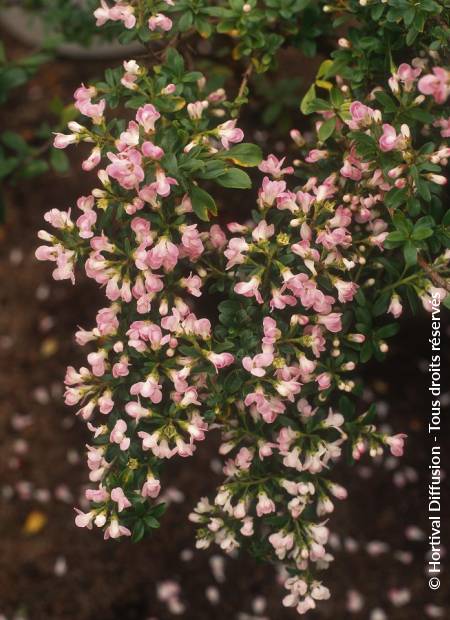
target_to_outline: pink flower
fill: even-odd
[[[282,561],[286,556],[287,552],[293,548],[294,544],[294,533],[277,532],[270,535],[268,539],[271,544],[274,548],[277,556]]]
[[[360,181],[362,177],[362,172],[359,166],[352,165],[351,159],[345,158],[343,167],[340,170],[341,175],[345,178],[348,178],[354,181]]]
[[[351,130],[355,130],[369,126],[371,123],[373,118],[374,112],[371,108],[365,105],[358,101],[354,101],[350,106],[349,110],[352,117],[351,121],[346,121]]]
[[[192,120],[199,120],[202,116],[203,112],[209,105],[208,101],[196,101],[188,104],[187,109],[189,116]]]
[[[131,502],[127,498],[124,493],[122,487],[116,487],[111,490],[111,497],[112,501],[115,501],[118,505],[118,512],[122,512],[122,510],[131,506]]]
[[[217,224],[213,224],[210,229],[209,234],[209,239],[211,243],[214,248],[219,249],[223,248],[226,243],[226,236],[222,229]]]
[[[265,220],[261,220],[256,227],[252,230],[252,237],[256,242],[263,241],[267,240],[275,234],[275,228],[273,224],[269,225],[267,223]]]
[[[308,163],[315,163],[319,161],[328,157],[328,151],[325,150],[313,149],[308,153],[308,156],[304,159]]]
[[[148,157],[154,160],[159,160],[165,155],[164,150],[160,147],[155,145],[150,141],[145,141],[142,145],[141,150],[144,156]]]
[[[124,526],[120,525],[116,518],[112,518],[110,524],[106,529],[104,535],[105,540],[111,538],[115,539],[124,536],[131,536],[131,531]]]
[[[238,143],[242,141],[244,137],[244,134],[242,130],[236,127],[237,120],[230,120],[218,126],[216,130],[224,148],[227,149],[229,148],[231,143]]]
[[[114,21],[122,21],[124,25],[127,29],[131,29],[135,27],[136,23],[136,19],[134,15],[134,8],[130,5],[124,2],[120,1],[114,6],[110,10],[110,19]]]
[[[346,303],[352,301],[358,289],[359,288],[357,284],[350,281],[344,281],[337,278],[333,280],[333,284],[338,291],[338,298],[341,303]]]
[[[131,149],[117,154],[108,151],[107,156],[112,163],[107,166],[106,171],[108,175],[117,180],[120,185],[126,189],[131,189],[136,188],[144,179],[144,172],[141,165],[142,161],[142,155],[137,149]]]
[[[94,87],[87,88],[83,85],[76,90],[74,95],[75,99],[75,107],[84,115],[93,119],[94,124],[100,124],[103,118],[103,115],[106,105],[105,99],[101,99],[98,103],[94,104],[91,100],[98,93]]]
[[[388,124],[383,124],[383,133],[379,140],[379,146],[383,152],[387,152],[393,150],[397,148],[399,142],[399,138],[394,127]]]
[[[325,326],[329,331],[333,333],[339,333],[342,329],[342,320],[341,322],[342,313],[331,313],[327,315],[320,315],[316,318],[318,323]]]
[[[273,346],[269,344],[270,345],[263,345],[263,353],[255,355],[253,358],[247,356],[243,358],[242,363],[243,367],[250,373],[255,376],[259,377],[263,377],[266,373],[265,368],[269,366],[273,363],[274,358],[273,353]]]
[[[433,123],[434,126],[442,128],[441,129],[440,135],[445,138],[449,138],[450,136],[450,118],[444,119],[445,118],[440,118]]]
[[[274,344],[277,339],[281,337],[281,331],[277,328],[277,324],[275,320],[270,317],[265,317],[263,320],[263,324],[264,336],[262,340],[263,344]]]
[[[105,415],[109,414],[112,410],[114,406],[114,402],[111,397],[111,393],[109,390],[105,390],[105,391],[102,395],[98,400],[99,409],[101,413]]]
[[[73,228],[73,223],[70,218],[70,209],[68,212],[62,211],[54,208],[44,214],[44,220],[51,224],[54,227],[60,229],[66,229]]]
[[[260,204],[263,205],[272,206],[276,200],[280,197],[282,197],[286,189],[286,181],[271,181],[268,176],[263,178],[262,186],[259,191],[258,199]]]
[[[95,517],[95,512],[84,513],[78,509],[74,508],[77,513],[75,520],[76,526],[81,528],[86,527],[89,529],[92,529],[92,522]]]
[[[327,250],[331,250],[337,246],[340,245],[344,247],[349,247],[351,244],[352,238],[350,234],[346,228],[340,227],[333,230],[323,230],[317,235],[316,242],[323,245]]]
[[[96,145],[91,152],[88,158],[82,162],[82,169],[87,172],[92,170],[100,163],[101,159],[101,152],[100,148]]]
[[[146,133],[155,132],[155,122],[160,118],[160,114],[152,104],[146,104],[138,109],[136,113],[136,119],[139,124],[143,127]]]
[[[150,375],[145,382],[138,382],[132,385],[130,389],[130,394],[135,395],[139,394],[144,397],[150,399],[152,403],[157,404],[162,401],[162,395],[161,386],[156,378]]]
[[[158,496],[161,490],[161,486],[160,481],[156,479],[151,476],[148,476],[142,488],[141,493],[142,497],[155,498]]]
[[[218,354],[213,352],[207,354],[207,359],[216,367],[216,373],[220,369],[222,369],[230,365],[234,362],[234,356],[231,354],[226,352]]]
[[[103,26],[106,22],[110,20],[110,8],[104,0],[100,0],[100,4],[101,6],[96,9],[93,14],[96,19],[96,26]]]
[[[271,514],[269,513],[275,512],[276,508],[274,502],[264,493],[258,494],[258,502],[256,506],[256,512],[258,517],[262,517],[266,514]]]
[[[109,499],[109,494],[106,489],[101,487],[97,489],[87,489],[85,492],[85,497],[90,501],[98,503],[104,502]]]
[[[316,381],[319,387],[319,390],[325,390],[329,388],[331,384],[331,375],[325,372],[320,374],[316,377]]]
[[[170,241],[167,237],[161,237],[158,242],[147,254],[147,263],[151,269],[159,269],[162,267],[168,272],[173,270],[178,261],[179,255],[179,251],[176,245]]]
[[[123,65],[125,70],[125,72],[121,79],[121,84],[126,88],[132,90],[136,90],[138,87],[137,82],[140,72],[140,68],[134,59],[129,61],[124,61]]]
[[[418,84],[418,88],[421,93],[425,95],[430,95],[434,97],[436,103],[441,104],[445,103],[450,92],[449,76],[449,72],[443,68],[439,67],[433,67],[433,74],[426,75],[419,80]]]
[[[76,224],[79,230],[79,236],[84,239],[88,239],[94,236],[94,234],[91,229],[96,224],[97,218],[97,213],[92,209],[86,211],[76,220]]]
[[[259,170],[276,178],[280,178],[285,174],[294,174],[294,168],[290,166],[285,168],[282,167],[286,158],[285,157],[280,160],[274,155],[270,154],[267,159],[262,161],[259,166],[258,165]]]
[[[259,387],[255,390],[257,391],[248,394],[245,399],[244,404],[249,407],[255,404],[256,411],[259,413],[266,423],[273,423],[279,414],[285,413],[285,406],[279,398],[273,397],[266,398],[263,389]]]
[[[205,438],[205,434],[208,429],[208,425],[199,414],[196,410],[192,415],[189,423],[186,429],[189,434],[192,441],[203,441]],[[201,404],[195,400],[197,394],[195,388],[189,388],[188,391],[195,394],[195,397],[190,399],[194,404]]]
[[[139,422],[141,418],[150,416],[149,410],[145,408],[138,402],[133,401],[129,401],[125,406],[125,410],[128,415],[136,420],[136,422]]]
[[[396,85],[395,83],[397,79],[402,82],[404,86],[405,92],[410,92],[417,78],[421,72],[421,68],[414,68],[407,63],[401,63],[396,73],[389,81],[389,83],[393,91],[396,92]]]
[[[171,185],[178,185],[177,180],[171,177],[167,177],[164,170],[157,165],[156,174],[156,178],[155,182],[150,185],[155,188],[157,194],[163,197],[167,197],[171,191]]]
[[[243,253],[249,249],[248,245],[243,237],[235,237],[229,240],[227,249],[223,252],[228,261],[226,267],[227,270],[238,264],[241,264],[245,262],[246,258]]]
[[[73,144],[78,141],[79,137],[75,134],[70,134],[68,135],[60,133],[55,133],[55,137],[53,143],[53,147],[60,149],[64,149],[71,144]]]
[[[200,277],[195,275],[191,275],[186,278],[182,278],[180,282],[183,287],[185,287],[190,294],[196,297],[200,297],[202,293],[201,292],[202,281]]]
[[[139,125],[134,121],[130,121],[128,124],[127,130],[121,132],[119,140],[116,141],[116,145],[119,151],[127,150],[127,147],[134,147],[138,145],[140,141],[139,129]]]
[[[319,358],[321,353],[325,350],[325,340],[323,336],[321,326],[310,326],[306,326],[304,331],[306,335],[310,336],[310,346],[315,356]]]
[[[181,228],[182,236],[181,240],[183,252],[187,255],[192,262],[196,261],[200,257],[204,251],[204,247],[196,224],[191,225],[183,225]]]
[[[288,210],[292,213],[295,213],[299,211],[299,206],[296,199],[296,194],[292,192],[288,191],[287,192],[283,192],[276,197],[277,209],[282,210]]]
[[[163,14],[159,13],[154,16],[150,17],[148,21],[148,26],[151,31],[158,29],[162,30],[166,32],[170,31],[172,27],[172,20]]]
[[[297,381],[290,379],[292,380],[281,380],[276,383],[275,386],[276,391],[284,398],[287,398],[289,401],[294,402],[294,396],[300,392],[301,388],[301,384]]]
[[[123,451],[128,449],[130,445],[130,438],[127,438],[125,435],[127,429],[127,425],[124,420],[118,419],[110,434],[110,441],[114,443],[119,444],[120,449]]]
[[[393,456],[400,457],[403,455],[404,450],[404,446],[405,440],[407,436],[406,434],[399,434],[392,436],[385,439],[386,443],[390,448],[390,450]]]
[[[128,366],[130,365],[129,360],[127,355],[122,355],[119,361],[114,364],[112,368],[112,374],[114,378],[116,378],[128,376],[129,372]]]
[[[389,306],[387,312],[393,314],[394,318],[398,318],[402,313],[403,309],[400,299],[398,295],[394,294],[391,298]]]
[[[97,377],[103,376],[106,370],[105,367],[105,361],[107,357],[107,352],[101,348],[99,351],[90,353],[87,357],[88,362],[92,367],[92,373]]]
[[[260,284],[260,278],[254,275],[249,282],[240,282],[235,285],[234,290],[237,294],[240,294],[246,297],[255,297],[256,301],[261,304],[264,303],[258,288]]]

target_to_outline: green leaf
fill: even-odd
[[[50,155],[50,163],[55,172],[62,173],[66,172],[69,168],[69,161],[67,156],[65,152],[59,149],[52,149]]]
[[[247,189],[251,188],[252,183],[250,178],[248,174],[244,171],[238,168],[230,168],[223,174],[216,179],[216,182],[223,187],[241,189]]]
[[[192,26],[193,22],[193,13],[187,10],[182,13],[177,25],[180,32],[184,32],[186,31]]]
[[[251,167],[259,165],[262,159],[262,151],[259,146],[251,143],[242,143],[220,152],[215,156],[217,157],[230,160],[235,164],[244,167]]]
[[[304,96],[301,102],[300,107],[301,112],[305,115],[311,114],[313,111],[312,103],[316,98],[316,89],[314,84],[312,84]]]
[[[224,389],[227,394],[233,394],[239,391],[243,383],[242,374],[240,370],[235,370],[230,372],[223,383]]]
[[[323,123],[320,128],[318,132],[318,136],[320,141],[325,142],[333,133],[336,127],[336,117],[332,117]]]
[[[346,395],[342,395],[339,399],[338,403],[338,407],[339,411],[346,419],[348,421],[354,416],[355,408],[354,404]]]
[[[428,238],[432,236],[434,231],[430,228],[422,227],[423,228],[418,228],[413,231],[412,235],[412,239],[416,241],[420,241]]]
[[[373,346],[371,341],[370,340],[366,340],[363,345],[361,349],[360,358],[362,363],[366,363],[367,362],[372,358],[373,354]]]
[[[15,168],[19,165],[20,160],[16,157],[6,158],[1,157],[0,160],[0,180],[6,177],[13,172]]]
[[[387,290],[378,297],[373,305],[372,310],[375,317],[379,316],[385,313],[388,307],[390,300],[391,294]]]
[[[397,323],[391,323],[389,324],[384,326],[377,330],[376,334],[376,338],[379,339],[384,339],[389,338],[393,336],[398,333],[399,329],[399,324]]]
[[[171,47],[168,51],[166,59],[166,65],[173,73],[177,75],[181,78],[184,70],[184,62],[183,58],[175,48]]]
[[[391,232],[388,236],[385,241],[385,246],[387,249],[391,249],[397,247],[403,243],[405,240],[406,242],[406,237],[404,233],[398,230]]]
[[[412,224],[405,216],[402,212],[398,212],[392,217],[393,221],[396,228],[400,231],[407,237],[413,228]]]
[[[135,525],[133,529],[132,536],[131,538],[132,542],[138,542],[143,538],[145,531],[145,525],[143,521],[142,520],[138,520]]]
[[[165,512],[167,508],[167,504],[165,503],[161,503],[157,505],[152,509],[152,515],[156,518],[158,518],[162,516]]]
[[[397,104],[388,94],[383,91],[378,91],[375,95],[377,101],[381,103],[387,113],[388,112],[395,113],[397,109]]]
[[[361,132],[353,132],[348,136],[354,138],[356,145],[357,151],[363,158],[368,159],[373,159],[377,157],[378,153],[378,149],[377,144],[374,139],[370,136]]]
[[[411,241],[408,241],[405,245],[403,249],[404,256],[406,264],[409,266],[416,264],[417,260],[417,249]]]
[[[189,193],[191,200],[193,209],[197,216],[203,221],[209,221],[209,212],[216,216],[217,212],[217,208],[214,199],[209,193],[197,186],[192,185]]]
[[[1,134],[1,140],[4,145],[13,150],[20,155],[26,155],[29,150],[29,147],[25,140],[18,134],[12,131],[6,131]]]
[[[428,203],[431,199],[431,193],[429,187],[429,183],[424,180],[421,178],[419,178],[417,184],[417,189],[420,196]]]
[[[402,204],[406,202],[408,190],[405,188],[392,188],[385,197],[385,202],[386,206],[393,209],[398,207]]]
[[[159,528],[160,526],[160,524],[158,520],[152,516],[146,516],[144,519],[145,524],[148,528],[155,529]]]
[[[43,160],[33,160],[23,168],[20,173],[22,177],[27,178],[31,178],[44,173],[48,170],[48,163]]]

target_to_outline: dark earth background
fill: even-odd
[[[68,174],[51,174],[3,190],[6,198],[6,222],[0,228],[0,620],[169,620],[178,614],[188,620],[286,620],[298,617],[294,611],[281,608],[283,592],[272,567],[257,565],[250,557],[227,558],[217,548],[205,553],[194,549],[194,531],[186,518],[200,496],[211,493],[220,477],[215,456],[216,438],[204,443],[192,459],[173,461],[166,473],[164,488],[171,503],[160,530],[142,543],[103,541],[100,533],[75,528],[73,505],[77,505],[88,480],[83,451],[89,434],[62,401],[64,366],[84,361],[72,335],[78,324],[89,328],[102,301],[92,283],[79,279],[76,287],[51,280],[50,266],[35,261],[36,231],[43,226],[42,216],[47,209],[72,207],[78,196],[91,190],[93,177],[80,172],[80,154],[74,149],[67,152],[74,165]],[[373,363],[366,368],[366,401],[378,403],[379,423],[391,432],[406,432],[409,436],[404,459],[388,457],[376,461],[364,460],[351,471],[341,465],[335,477],[349,489],[349,499],[337,506],[330,523],[333,532],[332,547],[336,560],[322,578],[332,591],[332,599],[307,615],[307,619],[360,620],[423,620],[427,618],[450,618],[450,560],[444,556],[440,591],[430,592],[425,571],[427,547],[427,491],[430,448],[426,432],[430,407],[426,366],[430,355],[430,319],[425,313],[416,319],[405,313],[400,334],[391,343],[391,353],[386,364]],[[48,116],[48,103],[55,95],[68,103],[78,83],[100,76],[106,64],[62,59],[46,65],[29,84],[16,92],[9,107],[0,112],[1,127],[20,131],[25,138]],[[450,395],[444,388],[441,439],[444,470],[447,466],[450,444],[448,419]],[[448,480],[443,479],[443,531],[450,529]],[[444,343],[443,377],[450,388],[448,346]],[[305,70],[298,59],[288,64],[292,76]],[[225,218],[233,219],[243,215],[227,203]],[[247,139],[252,140],[253,114],[247,114]],[[178,597],[166,596],[174,581],[179,587]],[[15,55],[24,51],[6,38]],[[300,122],[299,113],[292,111],[292,127]],[[444,322],[443,331],[449,343],[449,329]]]

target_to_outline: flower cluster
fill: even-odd
[[[114,0],[115,2],[111,7],[105,0],[101,0],[100,7],[94,11],[97,26],[102,26],[109,21],[121,21],[126,29],[133,29],[136,25],[136,21],[135,8],[132,3],[123,2],[122,0]],[[168,16],[161,12],[157,12],[158,7],[154,7],[152,14],[148,19],[147,24],[150,31],[160,30],[164,32],[170,31],[172,27],[172,22]],[[154,4],[165,6],[174,6],[173,0],[164,0],[164,2],[159,2]]]
[[[54,279],[75,279],[76,264],[82,265],[88,278],[94,279],[104,291],[108,305],[98,311],[94,328],[76,332],[77,343],[91,347],[86,366],[79,369],[67,368],[65,403],[78,406],[77,415],[86,421],[94,437],[87,454],[90,479],[100,486],[86,493],[94,508],[87,513],[78,513],[77,525],[105,527],[105,538],[130,535],[127,512],[158,496],[160,459],[192,456],[197,442],[203,440],[208,429],[201,407],[215,374],[235,361],[232,354],[214,349],[209,319],[197,317],[193,309],[208,276],[202,260],[224,243],[225,235],[217,225],[206,226],[198,219],[208,220],[208,209],[215,211],[214,199],[193,180],[196,174],[207,179],[213,170],[215,180],[229,186],[247,184],[247,174],[227,163],[229,159],[252,157],[259,161],[258,148],[242,144],[243,134],[234,120],[224,120],[225,91],[204,93],[204,99],[190,101],[192,95],[206,88],[201,75],[193,88],[174,85],[159,75],[151,87],[158,85],[156,102],[140,105],[126,124],[106,121],[106,100],[96,88],[81,86],[75,93],[75,106],[92,121],[92,129],[75,122],[69,123],[70,134],[56,134],[55,147],[64,148],[71,143],[86,142],[94,146],[81,166],[88,171],[106,163],[98,172],[99,186],[77,200],[77,214],[52,208],[44,218],[55,230],[53,234],[41,230],[39,237],[47,243],[36,250],[37,259],[55,262]],[[127,75],[134,69],[133,91],[140,89],[140,79],[149,84],[150,77],[133,61],[125,62],[122,84],[125,94],[130,91]],[[181,135],[176,126],[185,125]],[[145,514],[154,520],[154,511]],[[194,171],[188,180],[186,170]]]
[[[325,549],[329,531],[323,521],[334,509],[334,500],[346,498],[346,491],[328,477],[332,465],[345,451],[357,460],[366,452],[375,457],[386,445],[394,456],[402,456],[405,434],[388,436],[378,432],[372,423],[373,411],[357,415],[347,396],[358,392],[357,366],[373,352],[381,355],[387,351],[386,338],[396,333],[395,323],[376,328],[367,318],[375,281],[387,292],[380,309],[397,318],[402,313],[402,279],[393,282],[382,275],[389,238],[395,248],[395,236],[388,196],[397,190],[417,192],[417,185],[406,164],[413,159],[419,169],[429,164],[445,166],[450,149],[442,145],[421,157],[412,142],[409,126],[385,124],[382,112],[356,100],[344,107],[350,111],[339,122],[339,131],[328,139],[330,147],[317,159],[305,143],[304,162],[333,159],[334,174],[317,168],[304,184],[290,189],[287,179],[295,171],[272,155],[259,166],[265,175],[258,196],[258,214],[250,225],[228,224],[232,234],[223,253],[222,266],[227,271],[234,270],[228,301],[222,302],[217,338],[232,342],[236,363],[223,384],[236,395],[227,407],[237,410],[218,417],[224,430],[220,453],[228,456],[223,469],[226,479],[212,503],[203,498],[190,518],[199,525],[198,546],[203,549],[214,542],[227,551],[243,546],[249,539],[259,556],[284,563],[292,575],[285,583],[290,592],[283,604],[296,607],[300,615],[315,607],[317,600],[328,598],[329,592],[314,576],[313,565],[318,569],[326,568],[333,557]],[[436,286],[420,270],[410,278],[428,310],[430,299],[444,301],[448,290]],[[370,157],[363,157],[357,149],[362,136],[374,146]],[[447,178],[432,172],[430,181],[439,187]],[[438,260],[448,274],[449,251]],[[386,142],[389,135],[396,135],[395,142]],[[394,159],[388,167],[385,153]]]

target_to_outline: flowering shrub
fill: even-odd
[[[352,462],[366,452],[375,457],[387,447],[394,456],[402,456],[405,434],[387,436],[374,426],[374,406],[362,412],[357,404],[362,387],[357,368],[365,361],[384,358],[406,302],[415,310],[448,303],[450,219],[445,203],[446,168],[448,157],[450,75],[439,56],[448,44],[448,7],[442,2],[353,2],[320,8],[337,14],[335,30],[352,20],[331,59],[324,62],[300,106],[305,115],[313,114],[312,132],[290,131],[296,152],[292,164],[269,153],[263,160],[258,146],[245,142],[238,113],[248,97],[250,72],[275,67],[275,49],[290,44],[311,50],[310,40],[329,31],[316,3],[294,1],[208,3],[166,2],[104,3],[95,11],[97,24],[120,20],[126,30],[144,40],[169,37],[162,55],[151,68],[133,60],[107,73],[105,82],[76,90],[75,105],[88,124],[69,123],[70,134],[56,134],[56,148],[86,141],[93,148],[81,167],[88,171],[98,167],[100,186],[78,200],[76,214],[52,209],[44,218],[55,230],[38,234],[46,244],[37,249],[37,258],[55,262],[54,278],[75,280],[77,264],[104,289],[108,304],[97,312],[95,328],[76,332],[76,341],[89,347],[86,367],[66,371],[66,404],[75,405],[94,436],[87,452],[90,480],[99,486],[86,492],[92,510],[77,513],[76,525],[103,528],[105,539],[131,535],[136,542],[158,525],[165,506],[158,502],[163,459],[190,456],[212,428],[221,431],[224,480],[213,499],[201,498],[190,519],[198,525],[198,548],[217,544],[226,551],[246,546],[255,557],[283,565],[286,571],[284,604],[303,614],[331,595],[316,574],[334,559],[326,549],[328,516],[347,491],[333,481],[332,466],[343,454]],[[203,74],[185,67],[180,39],[197,31],[204,37],[226,32],[233,38],[234,58],[251,57],[235,99],[229,99],[224,89],[210,88]],[[214,194],[251,188],[251,178],[243,168],[254,166],[260,170],[259,191],[251,219],[220,226]],[[220,296],[216,320],[202,316],[201,296],[207,291]],[[303,20],[314,18],[318,25],[303,35]],[[123,104],[124,118],[112,116],[109,108]]]

